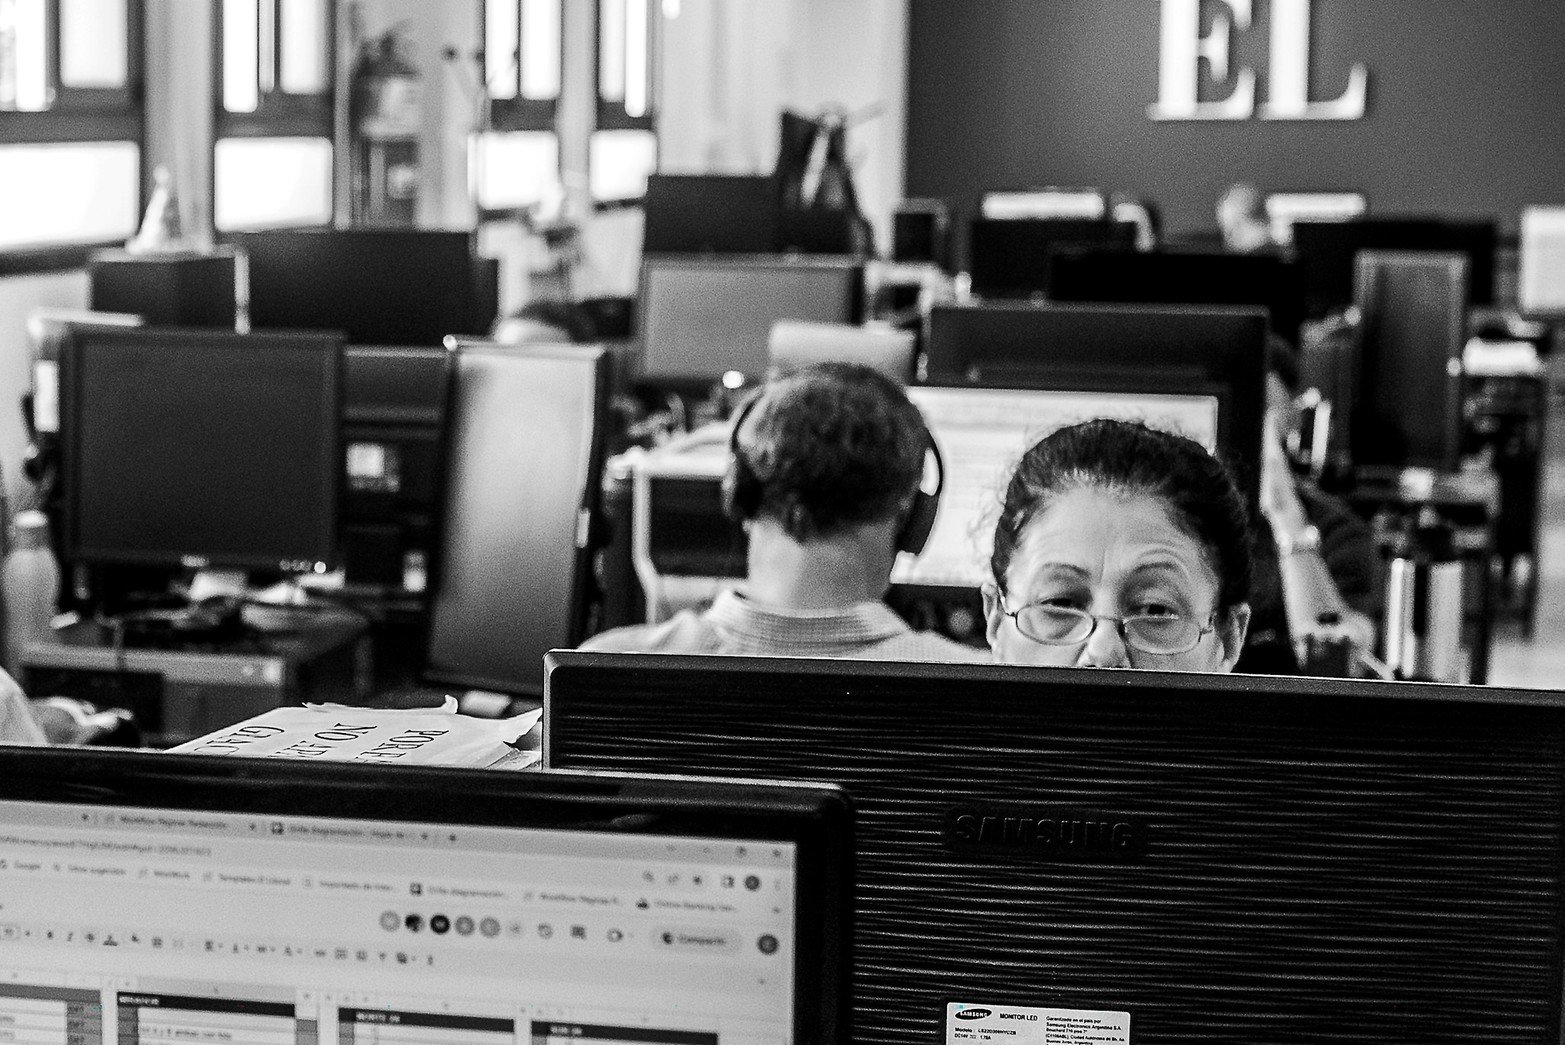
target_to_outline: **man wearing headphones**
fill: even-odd
[[[866,367],[828,362],[771,381],[738,413],[731,433],[731,462],[723,485],[726,508],[748,533],[748,581],[742,590],[724,591],[704,613],[683,612],[663,624],[616,629],[592,638],[581,648],[600,651],[988,662],[988,654],[930,633],[915,632],[882,601],[898,551],[920,551],[933,524],[939,496],[921,491],[927,458],[939,458],[919,411],[894,381]]]

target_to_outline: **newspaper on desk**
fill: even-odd
[[[448,696],[439,708],[379,709],[320,704],[278,708],[170,749],[178,753],[269,758],[293,758],[366,763],[501,769],[525,769],[540,760],[538,750],[519,750],[513,745],[539,722],[543,712],[536,710],[505,719],[485,719],[459,714],[457,698]]]

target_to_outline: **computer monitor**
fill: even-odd
[[[663,257],[648,258],[643,267],[638,323],[642,354],[640,378],[647,384],[709,385],[733,370],[757,380],[767,372],[770,329],[780,320],[802,320],[832,323],[858,323],[862,309],[863,268],[856,260],[838,257]]]
[[[1256,305],[1267,309],[1275,333],[1297,346],[1305,311],[1303,279],[1296,263],[1275,256],[1193,252],[1071,251],[1054,256],[1046,297],[1055,302],[1088,302],[1215,305]]]
[[[840,782],[853,795],[858,815],[853,1040],[866,1043],[1023,1040],[1004,1031],[1054,1025],[1058,1040],[1159,1044],[1221,1041],[1300,1045],[1328,1040],[1540,1043],[1560,1040],[1565,934],[1565,695],[1476,688],[1183,673],[552,653],[544,723],[547,765]]]
[[[65,341],[61,376],[62,468],[65,484],[65,559],[80,564],[323,572],[336,559],[342,347],[339,336],[330,332],[243,334],[215,330],[81,327]]]
[[[1132,223],[1085,219],[1051,219],[978,217],[970,224],[969,265],[972,292],[980,297],[1001,298],[1025,298],[1044,295],[1048,288],[1051,259],[1058,252],[1074,248],[1107,247],[1129,250],[1135,246],[1136,228]]]
[[[645,216],[643,254],[755,254],[776,251],[780,210],[779,193],[774,178],[758,175],[685,175],[653,174],[648,177],[646,193],[642,203]]]
[[[911,199],[900,202],[892,215],[891,245],[891,260],[897,262],[926,263],[945,268],[949,261],[950,223],[949,211],[943,200],[936,199]]]
[[[1355,302],[1359,312],[1357,372],[1350,418],[1350,453],[1355,464],[1399,468],[1414,466],[1453,472],[1459,465],[1462,433],[1462,400],[1461,361],[1466,342],[1466,282],[1469,270],[1466,256],[1454,253],[1365,251],[1358,254]]]
[[[607,389],[607,356],[600,348],[555,346],[517,348],[453,341],[452,383],[448,401],[443,475],[425,668],[428,681],[534,696],[542,690],[542,656],[552,648],[577,645],[585,636],[592,549],[587,542],[599,497],[604,448]]]
[[[1299,222],[1294,225],[1294,251],[1301,267],[1309,313],[1317,317],[1349,306],[1353,300],[1356,255],[1363,250],[1435,251],[1462,253],[1468,257],[1470,278],[1468,303],[1479,306],[1493,304],[1498,230],[1492,221],[1452,221],[1418,218],[1377,218],[1349,221]]]
[[[1346,221],[1361,218],[1367,211],[1367,200],[1362,194],[1354,192],[1291,192],[1269,194],[1263,203],[1273,240],[1279,244],[1292,245],[1294,224],[1304,221]]]
[[[1216,446],[1244,492],[1253,498],[1257,494],[1264,413],[1265,347],[1269,318],[1259,308],[1234,306],[1048,305],[991,302],[980,306],[937,306],[930,310],[925,331],[926,370],[929,383],[1138,395],[1162,393],[1183,396],[1215,396],[1219,403]]]
[[[8,748],[0,754],[0,1017],[12,1041],[365,1043],[369,1042],[708,1045],[741,1040],[820,1045],[842,1041],[850,813],[834,788],[584,774],[522,773],[105,751]]]
[[[1554,318],[1565,316],[1565,207],[1534,206],[1525,209],[1521,219],[1519,270],[1519,306],[1525,314]]]
[[[1197,440],[1211,452],[1217,452],[1220,400],[1216,395],[1126,394],[1095,392],[920,386],[908,389],[908,395],[922,413],[944,461],[945,481],[933,530],[920,556],[900,555],[892,574],[894,584],[976,589],[990,577],[989,563],[995,527],[1005,487],[1018,460],[1038,439],[1066,425],[1102,417],[1135,420]]]
[[[59,432],[59,361],[63,351],[62,346],[73,329],[92,326],[135,327],[145,325],[142,317],[136,314],[101,312],[86,310],[41,308],[30,312],[25,323],[32,352],[32,385],[26,405],[30,424],[34,434],[53,435]]]
[[[495,317],[495,290],[481,284],[495,281],[495,267],[479,263],[472,233],[460,231],[369,229],[352,230],[316,229],[240,233],[231,238],[247,257],[249,318],[252,329],[332,329],[344,331],[350,344],[437,347],[447,335],[483,335]]]

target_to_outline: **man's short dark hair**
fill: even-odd
[[[758,401],[743,415],[735,435],[735,456],[727,486],[730,511],[742,520],[765,516],[778,522],[797,541],[832,535],[860,523],[889,519],[906,510],[922,476],[929,437],[922,416],[897,383],[869,367],[826,362],[771,381],[760,391]]]

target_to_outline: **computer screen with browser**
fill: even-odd
[[[215,781],[236,803],[190,792],[211,782],[200,760],[161,755],[134,770],[165,792],[153,804],[121,804],[127,788],[100,786],[101,766],[76,784],[57,779],[58,800],[0,785],[0,1040],[27,1042],[198,1042],[273,1045],[634,1043],[674,1045],[819,1041],[813,1015],[796,1027],[796,999],[818,1007],[823,998],[797,968],[829,961],[797,926],[821,917],[807,883],[819,854],[802,804],[749,790],[738,807],[708,785],[514,779],[535,774],[438,774],[408,783],[409,766],[346,774],[341,814],[284,812],[302,782],[284,760]],[[507,791],[511,825],[488,822],[482,810]],[[276,790],[271,803],[247,795],[259,782]],[[477,815],[450,814],[465,792]],[[436,785],[452,789],[456,803],[431,799]],[[312,781],[325,795],[333,791],[330,772]],[[383,788],[385,800],[365,800],[364,786]]]
[[[934,529],[920,556],[901,554],[892,573],[893,583],[975,588],[988,578],[993,533],[1006,483],[1018,460],[1037,440],[1062,427],[1096,418],[1134,420],[1191,438],[1216,453],[1219,401],[1215,396],[1104,393],[960,387],[919,386],[908,389],[908,395],[922,413],[944,461],[944,483]]]

